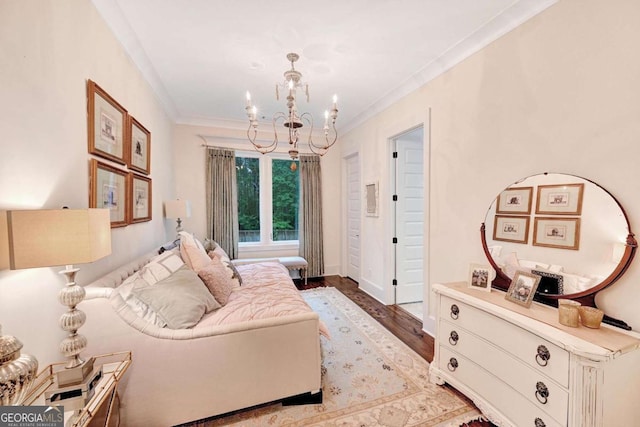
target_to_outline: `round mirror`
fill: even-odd
[[[513,184],[501,192],[491,204],[481,230],[482,243],[488,259],[496,271],[495,287],[506,290],[517,271],[524,271],[542,276],[536,294],[544,299],[556,300],[560,298],[575,299],[586,305],[594,305],[595,293],[616,281],[624,272],[633,258],[637,244],[623,208],[611,194],[600,186],[586,179],[571,175],[554,173],[545,173],[528,177]]]

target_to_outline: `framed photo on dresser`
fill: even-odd
[[[475,289],[482,290],[487,292],[491,292],[491,281],[493,280],[494,272],[492,268],[488,265],[475,264],[471,264],[469,274],[469,280],[468,284],[470,288]]]
[[[521,271],[515,272],[515,274],[505,295],[505,299],[528,308],[531,304],[541,278],[540,276],[534,274]]]

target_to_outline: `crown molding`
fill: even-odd
[[[136,35],[115,0],[91,0],[93,4],[113,34],[122,46],[134,65],[136,66],[155,94],[167,115],[175,122],[178,116],[177,110],[175,106],[155,69],[138,40]]]
[[[372,117],[381,112],[410,93],[418,89],[472,55],[533,17],[559,1],[560,0],[522,0],[516,2],[476,30],[468,37],[464,39],[410,77],[396,88],[386,94],[344,126],[340,131],[344,134],[359,126]]]
[[[339,133],[344,134],[355,128],[412,92],[418,89],[491,43],[549,7],[558,2],[558,0],[518,0],[504,10],[439,57],[408,78],[397,87],[387,93],[348,123],[339,125]],[[246,121],[231,119],[192,117],[181,117],[156,71],[148,58],[116,1],[112,0],[91,0],[94,5],[126,52],[153,90],[167,114],[176,124],[246,130],[247,125]]]

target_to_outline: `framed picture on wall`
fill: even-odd
[[[579,250],[580,236],[580,218],[536,217],[534,222],[533,245],[538,246],[563,249],[575,250]]]
[[[529,216],[517,216],[495,215],[494,221],[493,240],[527,244],[528,241],[530,218]]]
[[[143,126],[132,116],[128,116],[127,133],[127,162],[128,168],[137,172],[147,175],[150,173],[151,137],[150,132]]]
[[[122,170],[100,162],[95,159],[90,159],[90,180],[89,203],[89,208],[104,208],[110,210],[111,228],[127,226],[128,199],[127,195],[128,173]]]
[[[538,185],[537,193],[536,214],[563,215],[581,215],[584,186],[583,182],[576,184],[546,185]]]
[[[378,197],[378,183],[376,182],[365,184],[366,209],[366,216],[377,217],[378,215],[379,204]]]
[[[125,164],[125,133],[127,122],[127,112],[121,105],[94,82],[88,79],[87,86],[88,108],[88,147],[89,153],[102,157],[121,164]]]
[[[511,187],[501,192],[498,196],[496,204],[496,214],[525,214],[527,215],[531,213],[533,187]]]
[[[129,223],[135,223],[149,221],[152,219],[152,182],[150,178],[131,173],[129,175],[129,204],[130,208]]]

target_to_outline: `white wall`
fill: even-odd
[[[78,283],[87,283],[138,255],[149,251],[163,243],[174,225],[163,217],[161,200],[173,197],[172,123],[163,111],[151,90],[88,0],[0,0],[0,127],[2,134],[0,145],[0,209],[60,208],[64,205],[74,208],[88,208],[89,160],[87,145],[86,80],[91,78],[120,103],[151,132],[152,221],[112,230],[112,255],[92,264],[79,266]],[[57,301],[57,294],[65,279],[57,274],[58,268],[38,269],[0,272],[0,323],[5,334],[14,335],[24,343],[23,352],[35,355],[42,365],[62,359],[57,349],[64,332],[58,327],[58,318],[66,309]]]
[[[227,147],[251,152],[255,152],[246,135],[246,129],[234,129],[232,123],[228,128],[187,125],[176,125],[174,138],[175,177],[177,197],[191,201],[193,215],[183,221],[183,227],[200,238],[206,237],[206,149],[203,144],[220,147]],[[340,141],[321,158],[323,198],[323,214],[325,275],[340,274],[340,221],[341,209],[340,186]],[[298,255],[297,249],[284,251],[240,253],[240,257],[264,257]],[[281,142],[278,152],[286,152],[288,144]],[[306,153],[304,147],[300,147],[300,153]],[[269,134],[265,133],[259,137],[267,138]]]
[[[640,174],[637,164],[640,153],[640,104],[636,101],[640,88],[640,53],[636,45],[640,37],[640,3],[632,0],[605,2],[594,0],[563,0],[519,27],[342,137],[343,155],[360,150],[364,181],[379,178],[381,201],[389,200],[387,142],[390,137],[425,120],[427,108],[431,107],[431,150],[430,169],[429,256],[424,260],[428,270],[425,283],[466,281],[470,262],[484,262],[478,230],[490,203],[503,188],[523,177],[546,171],[570,173],[593,180],[612,192],[626,209],[633,230],[638,229]],[[390,240],[386,234],[390,226],[389,206],[382,202],[380,219],[363,218],[363,252],[362,285],[382,301],[388,293]],[[636,329],[640,329],[640,312],[636,309],[640,296],[636,284],[640,277],[640,265],[636,261],[620,281],[599,295],[598,302],[608,314],[625,320]],[[433,306],[425,315],[425,329],[431,329]]]

